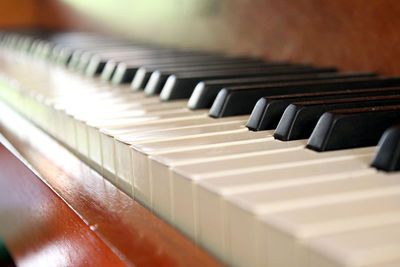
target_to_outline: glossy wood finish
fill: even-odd
[[[211,50],[220,50],[238,54],[258,55],[275,60],[290,60],[298,62],[311,62],[316,64],[337,66],[345,70],[357,70],[376,71],[386,74],[400,74],[400,66],[395,59],[400,57],[400,2],[396,0],[273,0],[149,0],[120,0],[117,5],[114,0],[58,0],[71,8],[75,16],[95,19],[99,21],[98,31],[107,29],[111,32],[148,41],[183,47],[193,47]]]
[[[123,262],[119,258],[90,228],[83,220],[46,185],[16,157],[2,145],[0,144],[0,230],[0,234],[6,244],[18,266],[81,266],[86,265],[95,266],[104,265],[123,266]]]
[[[54,194],[48,187],[23,165],[15,161],[2,146],[0,151],[2,158],[0,165],[0,186],[1,224],[8,225],[0,229],[5,241],[17,263],[23,265],[31,260],[41,264],[46,257],[50,265],[58,264],[66,266],[76,266],[89,264],[106,266],[122,264],[144,266],[219,266],[217,262],[173,229],[157,218],[144,208],[101,177],[63,147],[40,130],[0,103],[0,131],[16,148],[27,161],[32,165],[59,197]],[[60,196],[65,202],[60,201]]]

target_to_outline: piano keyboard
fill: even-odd
[[[389,128],[400,123],[400,78],[379,76],[373,73],[341,73],[334,68],[284,62],[267,62],[254,58],[238,57],[195,51],[183,51],[131,42],[85,33],[21,33],[3,32],[0,36],[0,98],[66,146],[115,185],[226,264],[236,266],[400,266],[400,175],[393,170],[399,169],[399,128]]]

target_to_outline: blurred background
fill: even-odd
[[[400,57],[400,2],[396,0],[278,0],[119,0],[0,0],[0,28],[31,27],[44,27],[58,29],[102,31],[143,41],[178,47],[188,47],[200,49],[224,51],[228,53],[261,56],[268,59],[302,62],[310,62],[315,64],[340,66],[343,70],[356,70],[377,71],[384,74],[400,74],[400,65],[391,59]]]

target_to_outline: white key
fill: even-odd
[[[275,141],[272,135],[272,131],[265,131],[267,138],[257,139],[253,139],[252,142],[238,142],[231,144],[222,144],[201,148],[179,152],[166,153],[150,156],[149,175],[151,179],[151,185],[152,207],[154,212],[168,221],[173,221],[171,209],[172,209],[171,201],[173,197],[171,188],[172,180],[170,169],[181,166],[198,163],[211,162],[223,159],[225,160],[259,154],[261,156],[270,151],[278,152],[277,150],[285,151],[299,149],[304,148],[304,141],[285,143]]]
[[[237,130],[212,133],[201,137],[197,136],[194,137],[188,136],[173,140],[164,140],[153,142],[140,144],[133,144],[131,148],[132,165],[134,180],[133,178],[134,183],[135,199],[147,207],[151,208],[152,204],[152,200],[150,186],[151,182],[150,167],[150,161],[149,156],[156,155],[164,153],[190,150],[203,147],[211,147],[217,144],[236,142],[249,142],[253,139],[261,138],[265,138],[265,132],[254,132],[248,131],[245,127]]]
[[[206,135],[209,133],[225,131],[243,128],[246,120],[237,119],[233,119],[207,125],[201,125],[195,126],[161,130],[152,132],[146,132],[121,136],[116,136],[114,141],[115,143],[115,162],[105,160],[103,163],[103,168],[112,173],[114,173],[120,187],[132,187],[133,181],[131,165],[131,158],[130,146],[135,143],[154,142],[160,140],[171,139],[169,140],[178,139],[185,136],[199,136]],[[107,151],[103,150],[103,155],[107,154]]]
[[[311,184],[316,182],[346,179],[354,172],[360,173],[364,170],[372,173],[375,171],[369,169],[368,163],[373,154],[367,154],[356,157],[352,156],[342,157],[333,157],[322,162],[313,162],[305,163],[299,166],[287,167],[275,169],[269,169],[269,165],[266,165],[264,169],[252,172],[234,174],[213,178],[201,179],[195,185],[197,190],[194,194],[196,198],[194,203],[198,203],[198,208],[194,217],[198,217],[199,233],[199,243],[208,250],[221,259],[225,259],[227,247],[225,234],[227,218],[224,212],[225,198],[237,194],[249,193],[255,191],[270,189],[278,189],[282,187],[295,186]],[[340,166],[340,168],[332,168],[332,166]],[[208,219],[213,217],[213,221]]]
[[[309,246],[310,254],[310,261],[308,266],[312,267],[329,266],[336,267],[340,266],[357,267],[370,267],[374,266],[385,267],[391,267],[400,266],[400,223],[396,223],[391,225],[356,231],[323,237],[312,240]]]
[[[259,266],[306,266],[310,259],[306,246],[313,239],[329,235],[361,230],[396,223],[400,223],[400,194],[395,193],[383,196],[367,198],[367,199],[318,206],[314,207],[264,215],[260,218],[261,222],[260,231],[256,236],[258,241],[257,245],[259,261]]]
[[[324,181],[319,183],[275,189],[257,191],[245,194],[240,194],[228,197],[226,204],[226,213],[229,220],[227,235],[228,244],[227,255],[229,262],[239,265],[257,266],[257,237],[260,233],[257,221],[261,216],[271,213],[282,211],[316,206],[333,203],[339,203],[344,201],[355,200],[396,192],[400,192],[400,181],[398,177],[392,176],[384,176],[377,173],[367,175],[355,176],[348,175],[350,179],[343,179],[335,181]]]
[[[333,157],[354,156],[360,154],[373,153],[373,148],[367,148],[353,151],[348,150],[320,153],[306,149],[277,153],[266,151],[264,155],[258,154],[254,156],[248,156],[240,158],[224,160],[225,159],[202,163],[190,164],[173,168],[171,170],[173,197],[171,201],[173,206],[172,210],[174,223],[180,230],[192,238],[197,240],[198,232],[198,225],[196,225],[195,210],[197,208],[194,202],[194,195],[196,191],[196,184],[201,180],[211,178],[228,176],[234,174],[243,174],[259,170],[277,169],[301,165],[320,162]]]

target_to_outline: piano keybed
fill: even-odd
[[[332,68],[321,68],[305,64],[294,64],[283,62],[264,62],[255,58],[233,57],[202,52],[182,51],[127,42],[90,34],[70,33],[47,35],[23,35],[16,33],[2,33],[1,38],[0,62],[1,80],[0,98],[66,146],[116,186],[225,263],[234,266],[393,266],[399,265],[400,184],[398,173],[380,171],[370,166],[370,162],[397,162],[396,148],[391,155],[381,149],[386,141],[390,149],[396,146],[398,130],[392,128],[395,137],[383,138],[377,150],[376,144],[385,129],[400,122],[399,100],[400,78],[378,76],[371,73],[341,73]],[[343,125],[355,128],[343,130]],[[363,129],[365,138],[359,138]]]

